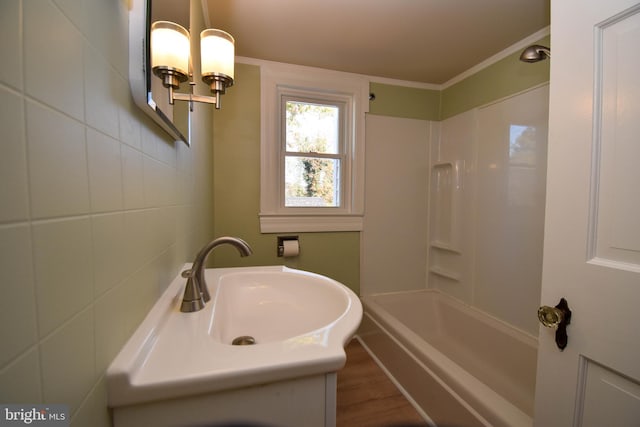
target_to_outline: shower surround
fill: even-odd
[[[380,140],[372,137],[376,152],[384,152],[385,140],[389,151],[401,151],[406,158],[401,171],[387,166],[386,184],[367,193],[367,215],[363,237],[363,281],[361,285],[366,317],[359,335],[386,367],[395,358],[384,360],[390,349],[382,341],[408,351],[407,360],[418,361],[413,372],[395,379],[417,401],[411,379],[436,372],[436,381],[446,393],[478,419],[479,425],[511,425],[514,421],[496,419],[494,411],[514,413],[519,425],[530,425],[538,327],[535,314],[539,302],[542,265],[548,109],[548,85],[544,84],[438,122],[422,121],[423,127],[414,120],[385,117],[368,117],[368,129],[393,128],[396,132],[391,149],[388,136],[381,132]],[[500,389],[494,379],[477,376],[460,366],[460,352],[468,353],[463,357],[482,360],[481,346],[455,349],[443,358],[441,349],[431,352],[422,350],[434,348],[422,334],[430,328],[442,340],[452,340],[453,327],[442,322],[455,322],[461,333],[480,328],[486,331],[511,331],[505,335],[515,339],[501,341],[500,352],[504,365],[516,365],[525,359],[529,362],[518,369],[525,378],[517,392]],[[441,306],[421,304],[423,292],[435,292],[439,299],[480,314],[475,326],[472,316],[444,317],[433,314],[416,323],[404,320],[421,312],[442,311]],[[500,397],[492,402],[480,401],[459,386],[461,377],[465,385],[478,384]],[[367,153],[367,170],[380,170],[388,161],[388,157]],[[379,242],[387,235],[394,250],[385,251],[385,261],[378,259]],[[398,303],[393,311],[383,306],[389,297]],[[398,204],[399,195],[406,194],[413,205]],[[442,364],[430,365],[423,360],[447,360]],[[390,224],[383,228],[377,226],[381,217]],[[422,407],[427,416],[437,405]],[[518,395],[519,402],[501,404]],[[497,375],[503,379],[516,376],[504,373]],[[524,341],[526,358],[519,349]],[[424,384],[419,390],[434,390]],[[488,324],[498,325],[494,328],[480,326]]]

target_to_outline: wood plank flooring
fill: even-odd
[[[346,346],[347,359],[346,366],[338,372],[337,385],[337,427],[415,427],[428,425],[376,363],[358,341],[354,339]]]

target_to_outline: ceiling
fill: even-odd
[[[232,34],[236,41],[236,55],[254,58],[310,66],[402,80],[436,84],[442,84],[486,59],[549,25],[549,0],[202,0],[211,27],[222,29]]]

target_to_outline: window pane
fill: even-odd
[[[339,178],[340,160],[312,157],[286,156],[285,161],[285,207],[340,207]]]
[[[297,101],[286,101],[285,105],[286,115],[286,151],[293,152],[301,152],[335,154],[339,154],[339,107],[335,105],[309,103]]]

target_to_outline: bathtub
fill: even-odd
[[[532,426],[532,420],[536,369],[537,339],[436,290],[416,291],[373,295],[362,297],[365,313],[357,337],[432,424],[442,427],[473,427],[477,426],[516,427]]]

